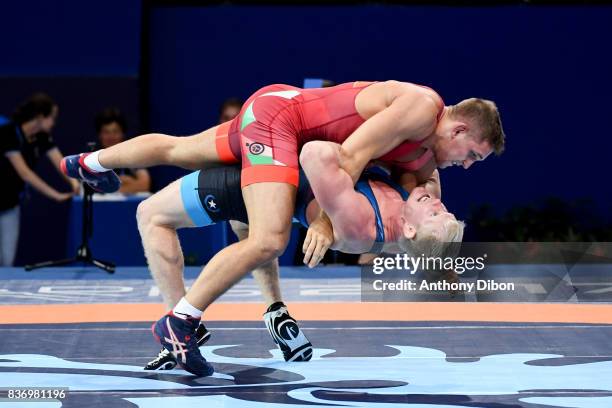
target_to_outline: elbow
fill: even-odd
[[[322,141],[313,141],[305,144],[302,148],[300,155],[300,165],[305,168],[316,164],[318,166],[333,160],[335,155],[334,149],[330,143]]]
[[[315,152],[313,151],[317,149],[312,146],[314,142],[307,142],[302,148],[299,157],[299,161],[301,166],[305,168],[307,167],[308,163],[310,163],[315,156]]]

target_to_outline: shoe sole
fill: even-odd
[[[286,311],[288,318],[284,320],[278,325],[274,325],[274,318],[268,318],[269,313],[274,313],[272,312],[268,312],[264,314],[264,322],[273,341],[281,352],[284,360],[287,362],[306,362],[312,359],[313,353],[312,344],[304,334],[297,324],[297,320],[293,319]],[[280,330],[279,328],[288,323],[293,323],[297,328],[300,334],[307,341],[293,350],[285,344],[281,345],[277,339],[277,337],[283,341],[288,341],[280,334]]]
[[[197,340],[197,343],[199,347],[203,345],[207,342],[208,342],[211,336],[211,334],[208,330],[207,333],[201,338]]]

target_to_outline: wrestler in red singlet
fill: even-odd
[[[270,85],[259,90],[246,101],[239,115],[234,119],[221,125],[217,130],[216,145],[220,159],[227,163],[234,163],[242,160],[242,187],[259,182],[285,182],[297,187],[299,179],[298,161],[299,151],[304,144],[313,140],[324,140],[341,144],[365,121],[356,110],[355,99],[358,93],[374,82],[353,82],[327,88],[303,89],[287,85]],[[418,142],[404,142],[380,158],[380,160],[409,171],[417,170],[433,157],[431,150],[426,150],[418,159],[406,162],[400,159],[419,148],[423,141]],[[440,107],[440,115],[443,108],[443,102]]]

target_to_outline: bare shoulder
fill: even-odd
[[[373,83],[358,94],[355,102],[357,110],[363,118],[367,119],[392,105],[400,107],[403,109],[419,109],[419,115],[426,115],[430,113],[436,118],[443,103],[439,95],[433,90],[429,88],[410,83],[393,80]]]
[[[396,81],[389,85],[392,101],[390,108],[399,113],[397,126],[404,134],[404,140],[422,140],[428,137],[434,130],[438,122],[439,115],[443,106],[441,99],[433,90],[413,84]]]
[[[406,82],[392,80],[384,82],[388,88],[391,98],[402,98],[418,100],[423,103],[433,103],[436,109],[440,109],[444,104],[442,99],[436,91],[429,87],[407,82]]]

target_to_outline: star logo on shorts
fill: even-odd
[[[208,211],[213,212],[215,213],[220,211],[220,209],[216,201],[216,197],[214,195],[210,194],[205,197],[204,202],[205,205]]]

